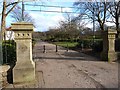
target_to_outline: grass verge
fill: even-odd
[[[76,51],[81,52],[83,53],[97,58],[100,59],[100,53],[95,52],[91,49],[87,49],[85,48],[82,50],[80,50],[82,49],[77,46],[79,43],[77,42],[54,42],[53,44],[67,48],[67,46],[68,44],[68,48]]]

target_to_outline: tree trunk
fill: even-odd
[[[101,31],[104,31],[104,23],[100,22],[99,23]]]
[[[7,39],[5,38],[6,28],[6,20],[5,22],[6,16],[6,2],[4,0],[3,5],[2,13],[1,26],[2,36],[2,40],[3,40]]]

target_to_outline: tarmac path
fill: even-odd
[[[118,88],[118,63],[114,62],[115,63],[110,63],[103,61],[97,59],[88,55],[71,50],[70,50],[67,52],[65,48],[59,47],[58,48],[58,52],[55,51],[56,46],[47,42],[37,41],[33,50],[33,59],[36,65],[36,78],[37,82],[33,85],[14,85],[14,88],[20,88],[18,87],[27,88]],[[43,52],[43,48],[44,44],[46,50],[44,54]]]

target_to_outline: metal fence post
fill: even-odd
[[[67,53],[69,49],[68,47],[68,43],[67,45]]]
[[[43,53],[45,53],[45,45],[43,45]]]
[[[58,48],[56,44],[56,52],[58,52]]]

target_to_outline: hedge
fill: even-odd
[[[15,44],[14,40],[5,40],[7,41],[3,41],[2,44],[3,58],[3,64],[12,64],[16,62],[16,42]],[[33,38],[32,40],[32,46],[33,48],[36,42]]]
[[[116,39],[115,42],[115,50],[118,52],[120,52],[120,39]]]
[[[16,59],[16,45],[14,41],[12,40],[5,40],[7,41],[3,41],[2,44],[3,58],[3,64],[10,64],[15,63]]]
[[[102,52],[103,48],[103,40],[97,40],[99,41],[95,41],[94,45],[92,47],[93,50],[97,52]],[[116,52],[120,52],[120,39],[116,39],[115,42],[115,50]]]
[[[93,40],[91,39],[87,39],[83,40],[78,40],[79,44],[78,43],[77,47],[82,48],[91,48],[93,43]]]
[[[92,46],[93,51],[98,52],[102,52],[103,50],[103,40],[97,40],[97,42],[96,40]]]

